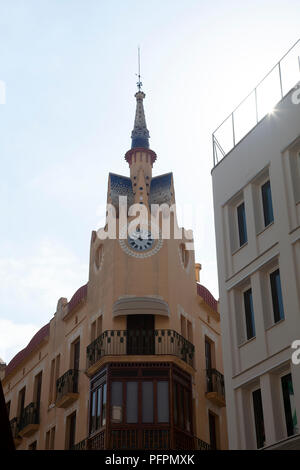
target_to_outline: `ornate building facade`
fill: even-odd
[[[3,386],[15,442],[18,449],[227,449],[225,401],[218,302],[200,282],[199,273],[202,265],[195,263],[193,250],[189,248],[192,241],[186,237],[162,237],[164,214],[175,202],[174,182],[172,173],[152,177],[152,169],[157,157],[149,147],[149,134],[146,125],[143,103],[145,95],[140,89],[135,96],[137,102],[131,149],[124,155],[130,169],[130,176],[109,173],[107,200],[110,212],[116,215],[116,237],[102,237],[94,230],[91,235],[89,276],[87,284],[79,288],[70,300],[60,298],[53,318],[32,339],[26,348],[18,353],[7,366],[4,373]],[[165,207],[158,212],[156,238],[152,226],[136,226],[135,230],[128,233],[128,223],[135,221],[131,207],[144,208],[148,215],[152,204]],[[171,222],[177,226],[176,214],[171,211]],[[118,201],[126,201],[127,207],[120,205]]]

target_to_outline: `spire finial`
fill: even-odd
[[[141,91],[142,84],[141,80],[140,67],[140,46],[138,46],[138,75],[137,73],[138,79],[137,86],[139,91]]]

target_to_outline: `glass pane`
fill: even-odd
[[[274,314],[274,319],[275,323],[283,319],[284,319],[284,314],[283,303],[281,286],[279,269],[277,269],[277,270],[270,274],[271,291],[272,295],[273,310]]]
[[[288,437],[289,436],[293,435],[299,432],[297,420],[297,417],[295,403],[293,386],[291,373],[281,378],[282,385],[282,389],[284,402],[284,407],[286,423]]]
[[[127,423],[137,423],[138,421],[138,383],[136,382],[127,382],[127,388],[126,407],[127,419]]]
[[[265,442],[265,437],[264,420],[262,403],[261,390],[259,389],[255,390],[252,394],[253,400],[253,405],[255,422],[256,438],[257,444],[257,448],[260,448],[264,446]]]
[[[123,383],[114,381],[113,383],[112,381],[111,402],[111,416],[112,422],[122,422],[122,416],[123,394]]]
[[[142,422],[145,423],[152,423],[153,421],[153,383],[151,382],[142,382]]]
[[[96,422],[95,424],[96,416],[96,391],[94,391],[91,396],[91,431],[92,433],[95,429],[95,428]]]
[[[237,210],[238,220],[238,224],[239,236],[240,246],[244,245],[247,241],[247,233],[246,222],[245,207],[243,202],[242,204],[238,206]]]
[[[178,384],[174,383],[174,422],[176,426],[178,423],[178,392],[177,385]]]
[[[253,306],[252,289],[248,289],[248,290],[244,292],[244,303],[245,311],[246,323],[247,339],[251,339],[255,336],[255,332],[254,313]]]
[[[159,381],[157,384],[157,404],[158,422],[164,423],[168,423],[169,421],[169,385],[167,381]]]
[[[274,219],[273,212],[272,201],[271,190],[270,181],[267,181],[262,187],[262,194],[263,204],[264,218],[265,226],[269,225]]]
[[[102,425],[103,427],[106,423],[106,384],[103,385],[102,400]]]
[[[96,424],[96,429],[99,429],[101,421],[101,416],[102,398],[102,388],[100,387],[97,391],[97,407]]]

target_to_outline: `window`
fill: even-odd
[[[152,381],[148,381],[146,382],[142,382],[142,422],[145,423],[153,423],[154,417],[154,409],[153,402],[154,398],[153,387],[153,383]]]
[[[257,448],[260,448],[264,446],[265,442],[265,435],[264,420],[262,402],[261,389],[257,389],[252,393],[253,405],[253,406],[255,425],[256,436]]]
[[[265,227],[272,223],[274,219],[273,212],[272,199],[270,181],[268,180],[267,182],[263,184],[261,188],[262,194],[263,211]]]
[[[191,422],[192,424],[191,415],[191,395],[190,390],[185,387],[180,383],[174,382],[173,391],[174,389],[174,424],[179,427],[187,431],[191,431]]]
[[[248,340],[254,337],[255,337],[255,328],[254,315],[253,304],[252,293],[252,289],[250,288],[243,293],[244,301],[245,316],[246,324],[246,332],[247,338]]]
[[[209,427],[210,441],[210,445],[212,450],[216,450],[217,448],[217,416],[211,412],[209,410]]]
[[[282,391],[284,404],[285,420],[286,421],[287,435],[291,436],[299,432],[295,405],[294,394],[292,379],[291,372],[281,378]]]
[[[103,380],[98,383],[96,381],[96,385],[93,389],[91,393],[90,418],[90,433],[93,433],[103,427],[106,423],[106,384]]]
[[[71,449],[74,447],[75,443],[76,422],[76,410],[75,412],[68,416],[67,420],[66,437],[66,449]]]
[[[169,421],[169,383],[166,381],[158,381],[157,384],[157,421],[160,423],[168,423]]]
[[[131,381],[126,383],[126,422],[129,423],[137,423],[138,421],[138,382],[131,382]]]
[[[240,247],[244,245],[247,241],[247,232],[246,221],[245,206],[243,201],[237,208],[238,231],[239,233],[239,241]]]
[[[270,274],[271,293],[272,297],[273,312],[274,318],[274,322],[276,323],[279,321],[284,319],[284,315],[283,302],[281,286],[280,275],[279,269],[276,269],[275,271]]]
[[[112,422],[118,423],[122,422],[123,399],[123,383],[121,382],[113,381],[112,383],[111,396],[111,418]]]
[[[54,450],[55,438],[55,426],[48,431],[47,431],[46,435],[45,444],[45,450]]]
[[[25,402],[25,393],[26,389],[25,387],[19,392],[18,409],[18,417],[21,417],[23,413]]]
[[[49,405],[55,402],[56,398],[56,382],[59,376],[60,360],[60,354],[58,354],[55,359],[52,360],[51,364],[50,377],[50,381],[49,398],[48,403]]]
[[[36,404],[37,408],[37,413],[39,412],[41,399],[41,395],[42,379],[42,372],[41,372],[35,377],[34,386],[34,400]]]
[[[71,368],[75,370],[79,370],[80,352],[80,338],[78,338],[71,346]]]

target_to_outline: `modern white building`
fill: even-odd
[[[236,135],[238,112],[234,112],[229,118],[232,134],[232,144],[228,151],[223,150],[221,141],[214,135],[214,166],[212,172],[220,303],[228,428],[230,449],[300,449],[300,365],[293,364],[292,355],[295,351],[291,346],[295,340],[300,340],[300,86],[290,89],[291,75],[288,81],[283,72],[286,61],[286,56],[273,70],[278,76],[280,94],[275,109],[263,117],[259,116],[258,87],[247,99],[253,99],[257,122],[238,142]],[[295,78],[293,86],[299,81],[299,40],[291,52],[296,59]]]

